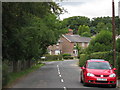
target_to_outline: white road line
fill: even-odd
[[[60,72],[57,73],[60,75]]]
[[[59,67],[58,69],[58,73],[60,71]]]
[[[59,65],[56,66],[59,67]]]
[[[62,87],[65,89],[63,90],[66,90],[66,87]]]
[[[58,76],[61,77],[61,75]]]
[[[61,82],[64,82],[63,78],[62,80],[61,78]]]

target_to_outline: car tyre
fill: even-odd
[[[116,84],[115,84],[110,87],[115,88],[116,88]]]
[[[87,83],[83,82],[83,86],[87,86]]]
[[[82,77],[80,77],[80,82],[83,83]]]

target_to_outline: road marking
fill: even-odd
[[[63,90],[66,90],[66,87],[62,87],[65,89]]]
[[[59,67],[59,65],[56,66]]]
[[[61,77],[61,75],[58,76]]]
[[[63,78],[62,80],[61,78],[61,82],[64,82]]]
[[[60,69],[58,67],[58,72],[60,72]]]
[[[58,73],[60,76],[60,71]]]

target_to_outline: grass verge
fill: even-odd
[[[44,62],[48,62],[55,61],[65,61],[63,60],[44,60]]]
[[[36,70],[42,66],[46,65],[44,64],[37,64],[36,66],[32,66],[31,68],[18,72],[13,72],[9,74],[9,77],[10,79],[5,87],[8,87],[12,84],[18,79],[30,73],[31,72],[35,71]]]

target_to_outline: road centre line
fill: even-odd
[[[58,76],[61,77],[61,75]]]
[[[60,75],[60,72],[57,73]]]
[[[65,89],[63,90],[66,90],[66,87],[62,87]]]
[[[61,82],[64,82],[63,78],[62,80],[61,78]]]

